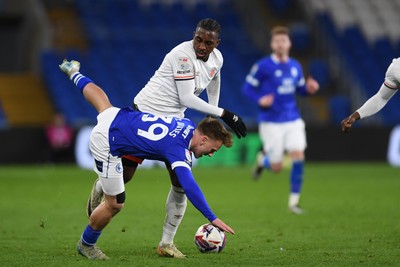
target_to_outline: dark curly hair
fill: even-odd
[[[215,20],[210,18],[206,18],[199,21],[196,28],[202,28],[205,30],[217,33],[218,35],[218,37],[221,33],[221,27],[219,23]]]

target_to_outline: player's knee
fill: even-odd
[[[115,215],[116,214],[120,211],[121,211],[124,206],[125,198],[125,191],[121,193],[116,195],[116,196],[112,198],[107,201],[108,207],[112,213],[113,214]]]
[[[304,157],[304,152],[302,151],[292,151],[294,152],[290,152],[290,156],[293,161],[297,161],[304,160],[305,156]]]

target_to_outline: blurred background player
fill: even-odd
[[[343,132],[349,132],[352,126],[355,121],[375,114],[380,111],[397,91],[400,86],[400,58],[395,58],[389,66],[386,72],[384,82],[381,86],[378,92],[370,98],[357,110],[348,117],[342,120],[341,124]]]
[[[271,55],[261,59],[254,64],[246,78],[246,81],[242,89],[245,95],[255,102],[259,107],[259,134],[263,144],[263,150],[258,153],[255,167],[253,171],[253,178],[258,180],[264,168],[276,173],[282,170],[284,153],[288,152],[292,160],[292,167],[290,177],[290,181],[291,185],[289,199],[289,209],[296,214],[303,213],[299,205],[300,193],[303,182],[303,178],[306,143],[305,123],[301,118],[299,111],[297,107],[295,97],[296,93],[302,95],[307,95],[316,93],[319,88],[318,82],[309,76],[305,81],[303,74],[302,68],[299,62],[288,55],[291,47],[291,41],[289,35],[289,31],[286,27],[278,26],[272,29],[271,34],[271,40],[270,44],[272,51]]]
[[[99,259],[104,260],[109,258],[100,249],[95,246],[101,232],[116,214],[123,208],[125,199],[125,191],[123,178],[122,155],[129,154],[143,158],[158,160],[166,162],[174,172],[177,180],[191,202],[209,221],[222,230],[234,234],[234,230],[215,216],[205,199],[191,172],[192,153],[196,158],[206,155],[211,156],[224,145],[228,147],[232,146],[232,136],[219,121],[213,118],[207,118],[200,122],[197,128],[191,120],[169,117],[160,117],[147,113],[143,113],[132,108],[119,108],[113,107],[104,91],[90,80],[79,72],[80,63],[76,61],[69,62],[64,60],[60,67],[81,91],[87,101],[99,112],[97,125],[93,129],[90,139],[90,149],[95,161],[94,171],[98,174],[105,197],[105,202],[101,203],[91,214],[89,218],[89,223],[85,229],[78,243],[78,253],[90,259]]]
[[[220,43],[221,25],[215,20],[208,18],[198,22],[191,41],[184,42],[175,47],[167,54],[158,70],[134,99],[133,107],[138,110],[161,116],[171,116],[183,118],[186,109],[190,108],[215,117],[220,117],[236,134],[238,138],[246,137],[246,127],[241,118],[235,114],[218,106],[220,92],[221,70],[223,63],[223,57],[217,47]],[[164,224],[162,237],[159,246],[159,252],[161,256],[178,257],[186,257],[175,246],[173,241],[186,209],[187,203],[185,192],[177,181],[176,176],[170,165],[166,164],[172,184],[166,203],[166,218]],[[144,160],[126,155],[123,159],[124,179],[125,183],[130,181],[138,165]],[[88,204],[88,215],[101,203],[103,195],[102,188],[98,179],[94,184]],[[208,103],[198,97],[205,89],[208,97]]]
[[[60,113],[56,113],[53,118],[53,122],[46,126],[45,131],[46,135],[50,148],[50,154],[49,158],[50,162],[54,163],[67,162],[73,160],[73,154],[72,147],[74,134],[74,130],[66,122],[64,116]]]

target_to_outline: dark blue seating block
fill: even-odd
[[[341,120],[342,120],[351,114],[351,106],[350,101],[347,97],[338,95],[339,96],[334,96],[329,98],[329,110],[331,122],[336,125],[340,124]]]
[[[322,88],[328,85],[330,79],[328,63],[323,59],[318,59],[314,58],[309,61],[308,66],[309,72],[312,77],[318,81],[321,87]]]

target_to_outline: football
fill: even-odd
[[[221,252],[224,248],[226,244],[226,236],[224,232],[217,227],[211,224],[204,224],[199,227],[195,235],[195,239],[194,240],[196,245],[200,252],[205,253],[217,253]]]

